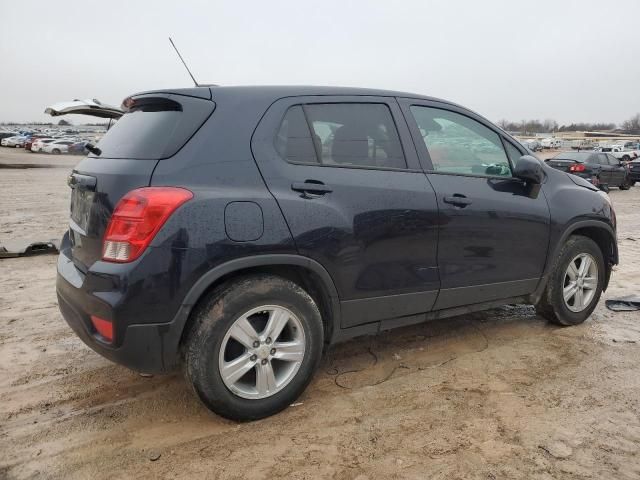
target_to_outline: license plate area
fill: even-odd
[[[71,200],[71,206],[70,217],[77,227],[82,230],[81,235],[88,231],[91,210],[94,200],[95,192],[76,187],[72,189]],[[72,223],[72,230],[74,225]]]

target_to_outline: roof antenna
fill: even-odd
[[[197,82],[186,63],[174,43],[170,36],[169,40],[183,64],[190,76],[193,81],[195,86],[198,87],[200,86]]]

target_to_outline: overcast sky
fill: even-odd
[[[374,87],[413,92],[454,100],[494,120],[554,119],[561,123],[576,121],[620,122],[640,111],[640,0],[537,1],[533,2],[485,0],[479,1],[374,0],[266,1],[50,1],[23,0],[0,3],[0,121],[51,120],[42,112],[48,104],[76,98],[94,98],[117,105],[130,93],[157,88],[189,86],[191,82],[166,38],[171,34],[199,82],[227,85],[260,84],[306,84]],[[72,121],[96,121],[89,117],[74,117]]]

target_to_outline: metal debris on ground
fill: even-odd
[[[0,246],[0,259],[7,258],[11,258],[44,254],[56,254],[59,250],[59,243],[56,239],[44,242],[27,242],[23,241],[3,242]]]
[[[605,301],[607,308],[613,311],[635,311],[640,310],[640,296],[636,295],[630,295],[617,299],[610,299]]]

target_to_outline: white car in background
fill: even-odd
[[[52,142],[43,145],[40,151],[46,153],[56,154],[67,153],[70,145],[74,144],[74,141],[68,140],[56,140]]]
[[[557,149],[561,148],[562,144],[561,140],[554,137],[550,138],[544,138],[541,142],[542,147],[545,149]]]
[[[39,138],[35,140],[34,140],[31,146],[31,152],[38,152],[42,151],[43,147],[47,144],[54,142],[57,139],[51,138]]]
[[[0,145],[8,147],[14,147],[19,148],[24,147],[24,146],[26,142],[26,137],[19,135],[21,136],[16,136],[4,138],[0,141]]]

